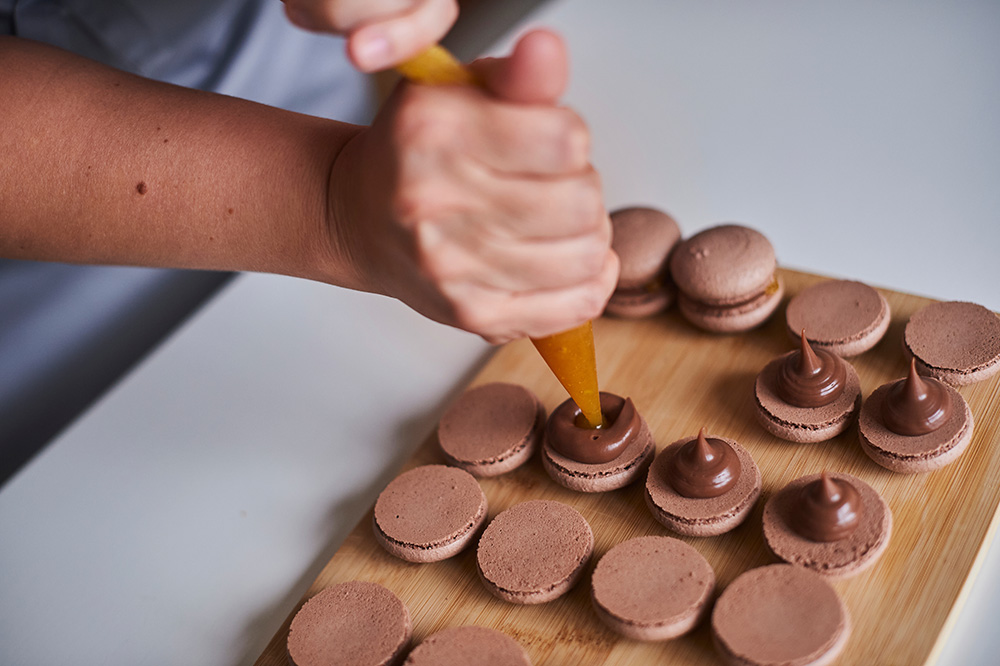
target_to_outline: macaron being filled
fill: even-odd
[[[905,378],[884,384],[874,391],[863,404],[859,416],[859,431],[862,448],[873,461],[890,470],[902,473],[920,473],[936,470],[956,460],[965,450],[972,440],[974,425],[973,415],[963,396],[951,386],[932,377],[922,377],[917,373],[917,359],[911,359],[909,371]]]
[[[352,581],[326,588],[308,600],[296,614],[291,623],[287,645],[289,662],[293,666],[328,666],[332,664],[363,664],[371,666],[389,666],[397,663],[411,636],[411,621],[408,611],[400,599],[388,589],[374,582]]]
[[[475,387],[465,392],[448,408],[438,424],[438,442],[447,461],[477,477],[492,477],[511,471],[530,459],[542,439],[546,416],[544,407],[533,393],[525,387],[509,383],[496,382]]]
[[[756,414],[759,423],[771,434],[796,443],[813,443],[827,440],[845,431],[853,422],[861,403],[861,388],[859,376],[852,365],[839,356],[822,348],[814,350],[807,338],[806,331],[801,331],[799,350],[791,351],[771,361],[762,370],[755,381]]]
[[[876,290],[862,282],[842,280],[828,280],[803,289],[790,300],[786,309],[786,322],[790,336],[796,340],[802,330],[806,331],[809,343],[816,349],[824,349],[842,357],[851,357],[862,353],[875,346],[887,331],[890,321],[890,308],[886,299]]]
[[[775,272],[777,264],[773,247],[766,237],[758,231],[741,225],[727,224],[706,229],[679,244],[671,256],[670,265],[671,276],[679,291],[678,304],[683,315],[693,324],[708,331],[726,333],[750,330],[766,321],[779,305],[784,292],[783,283]]]
[[[373,521],[374,535],[381,546],[392,555],[411,562],[434,562],[454,556],[469,544],[487,517],[487,499],[475,478],[463,470],[443,465],[425,465],[405,472],[389,483],[376,500]]]
[[[575,509],[563,503],[549,500],[531,500],[517,504],[498,514],[488,526],[480,539],[477,554],[477,569],[486,589],[499,598],[520,605],[544,603],[556,599],[569,591],[579,578],[592,553],[594,543],[593,532],[584,517]]]
[[[907,323],[904,333],[904,345],[906,353],[917,360],[917,370],[923,375],[933,377],[954,386],[962,386],[985,380],[1000,372],[1000,320],[995,313],[980,305],[966,302],[938,302],[929,305],[916,312]]]
[[[746,520],[761,491],[762,481],[760,472],[750,453],[734,440],[707,434],[703,427],[697,436],[683,438],[667,446],[657,455],[649,469],[646,480],[645,495],[646,504],[655,518],[668,529],[685,536],[714,536],[731,530]]]
[[[568,399],[553,411],[548,420],[542,450],[543,467],[555,482],[567,488],[581,492],[605,492],[623,487],[642,476],[656,451],[651,431],[631,400],[610,393],[600,392],[602,412],[607,424],[599,429],[592,429],[585,424],[581,411],[572,399]]]
[[[674,287],[669,277],[669,255],[681,237],[680,229],[674,219],[662,211],[645,207],[630,207],[613,212],[610,216],[613,229],[612,248],[619,256],[621,268],[617,287],[606,307],[606,313],[625,318],[640,318],[655,314],[669,307],[674,301]]]
[[[887,548],[892,530],[892,514],[887,504],[877,491],[859,478],[845,474],[824,472],[801,477],[791,482],[768,500],[763,512],[763,534],[768,547],[777,557],[789,563],[835,578],[845,578],[858,574],[873,565]]]
[[[833,662],[846,645],[851,628],[848,610],[828,582],[813,572],[786,564],[775,564],[746,571],[735,579],[722,593],[716,602],[712,614],[712,629],[715,646],[724,663],[735,666],[824,666]]]
[[[594,609],[600,619],[613,630],[633,640],[656,641],[672,639],[692,630],[706,613],[715,587],[715,577],[711,566],[696,549],[680,540],[663,536],[647,536],[636,538],[617,544],[600,559],[592,575],[591,596]]]

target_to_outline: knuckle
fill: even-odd
[[[591,139],[589,130],[583,119],[575,112],[569,109],[560,109],[561,115],[556,139],[559,152],[568,168],[577,170],[585,168],[589,162],[589,156]]]
[[[453,304],[453,311],[457,327],[478,334],[488,339],[500,335],[493,327],[494,323],[493,318],[486,308],[473,301],[461,300]]]
[[[454,142],[459,121],[454,112],[448,95],[440,95],[428,90],[426,86],[408,85],[401,93],[393,129],[393,137],[395,145],[405,150],[426,153],[433,153],[449,146]]]

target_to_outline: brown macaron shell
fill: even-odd
[[[889,389],[894,382],[889,382],[876,389],[862,405],[859,415],[859,432],[861,445],[866,454],[875,462],[885,468],[898,473],[924,473],[944,467],[958,458],[966,449],[971,442],[974,428],[973,414],[963,396],[953,387],[943,383],[951,398],[952,408],[950,416],[938,429],[922,435],[908,436],[898,434],[887,428],[882,419],[882,404]]]
[[[814,443],[828,440],[847,430],[851,425],[861,405],[861,385],[857,372],[849,362],[843,360],[846,370],[846,377],[843,393],[830,404],[817,407],[800,407],[786,403],[777,393],[778,375],[787,356],[798,352],[792,351],[773,360],[764,367],[755,382],[756,415],[759,423],[770,433],[783,439],[797,443]]]
[[[1000,318],[993,312],[978,304],[955,301],[933,303],[916,312],[909,320],[904,331],[904,347],[907,355],[916,358],[918,372],[923,375],[934,377],[955,386],[962,386],[985,380],[1000,372]]]
[[[670,270],[675,283],[683,294],[693,301],[717,307],[739,305],[766,291],[773,281],[776,265],[774,249],[766,237],[758,231],[741,225],[725,224],[706,229],[681,243],[671,257]]]
[[[566,593],[578,580],[593,551],[594,539],[590,526],[580,513],[568,505],[550,500],[531,500],[513,506],[497,515],[487,527],[480,539],[477,554],[477,570],[486,588],[498,598],[517,604],[536,604],[551,601]]]
[[[662,211],[646,207],[632,207],[615,211],[610,216],[613,228],[612,249],[618,254],[621,264],[618,287],[607,305],[606,312],[615,316],[633,318],[649,316],[665,309],[673,302],[675,290],[669,276],[669,255],[681,237],[680,229],[674,219]]]
[[[419,563],[438,561],[454,556],[469,544],[487,517],[487,499],[475,477],[462,469],[441,465],[425,465],[405,472],[392,481],[379,496],[374,507],[373,526],[376,539],[388,553],[405,560]]]
[[[815,573],[785,564],[776,564],[750,570],[737,577],[722,593],[715,604],[712,615],[712,631],[716,648],[725,663],[738,666],[825,666],[833,662],[843,649],[850,635],[851,625],[848,610],[829,583]]]
[[[592,574],[591,597],[596,614],[608,627],[629,638],[644,641],[669,640],[692,630],[705,614],[715,587],[715,577],[711,566],[697,550],[680,540],[663,536],[645,536],[618,543],[601,558]]]
[[[829,280],[807,287],[791,298],[786,309],[786,322],[790,336],[797,341],[802,331],[806,332],[807,339],[814,348],[822,348],[843,357],[855,356],[875,346],[887,331],[890,321],[890,309],[887,300],[875,289],[861,282],[844,280]]]
[[[511,471],[523,464],[533,455],[542,439],[546,415],[544,407],[533,393],[525,387],[510,383],[496,382],[475,387],[465,392],[448,408],[438,424],[438,442],[447,461],[477,477],[492,477]]]
[[[734,440],[709,433],[707,437],[725,441],[735,452],[740,462],[741,470],[739,478],[730,490],[716,497],[704,498],[688,498],[678,493],[668,481],[667,468],[670,460],[682,446],[696,438],[690,437],[680,439],[666,447],[656,456],[647,474],[644,496],[648,507],[655,518],[667,528],[681,535],[701,537],[718,535],[732,530],[747,518],[760,494],[762,482],[760,471],[749,452]]]
[[[491,666],[531,666],[531,660],[517,641],[502,633],[489,628],[474,626],[461,626],[443,630],[431,635],[420,643],[407,657],[404,666],[469,666],[473,664],[485,664]]]
[[[387,666],[397,663],[411,637],[411,620],[406,607],[398,597],[385,587],[373,582],[351,581],[326,588],[308,600],[296,614],[291,623],[287,645],[289,661],[293,666],[327,666],[331,664],[350,664],[360,666]]]
[[[607,492],[627,486],[643,475],[655,453],[655,443],[647,422],[639,415],[640,429],[631,442],[624,448],[619,456],[606,463],[584,463],[570,458],[556,451],[548,441],[544,438],[541,453],[543,466],[552,480],[564,487],[578,492],[593,493]]]
[[[839,541],[817,542],[800,535],[792,527],[792,516],[800,501],[800,493],[805,485],[819,479],[819,474],[806,475],[792,481],[766,502],[763,514],[763,531],[765,542],[772,553],[781,560],[832,578],[846,578],[860,573],[873,565],[885,550],[889,542],[892,530],[892,513],[886,502],[876,490],[857,477],[841,473],[829,473],[829,478],[850,483],[861,497],[862,509],[858,525],[849,536]]]

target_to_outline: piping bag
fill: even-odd
[[[596,368],[596,358],[592,322],[588,321],[578,327],[559,333],[541,338],[532,338],[532,342],[546,363],[580,409],[589,427],[595,428],[603,426],[603,416],[601,411]],[[396,68],[405,78],[414,83],[430,85],[465,85],[478,87],[482,85],[471,71],[464,66],[449,51],[438,45],[434,45],[411,59],[399,64]]]

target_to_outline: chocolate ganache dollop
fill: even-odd
[[[799,500],[791,517],[793,530],[805,538],[818,542],[833,542],[849,537],[858,526],[862,512],[862,501],[860,495],[854,487],[846,481],[832,478],[824,471],[820,478],[805,485],[801,488]]]
[[[740,477],[741,465],[739,458],[727,442],[714,438],[706,438],[704,426],[695,439],[682,445],[668,462],[666,469],[667,481],[680,495],[690,498],[708,498],[720,496],[732,488]]]
[[[844,361],[838,356],[824,349],[814,350],[808,342],[804,330],[801,331],[801,349],[787,355],[778,372],[776,392],[786,403],[799,407],[820,407],[831,403],[843,394],[847,373]]]
[[[605,422],[600,428],[591,428],[573,399],[566,400],[551,413],[546,428],[546,437],[551,447],[560,454],[578,462],[589,464],[607,463],[618,457],[638,434],[642,423],[631,399],[600,391],[600,403]]]
[[[882,419],[888,429],[900,435],[913,436],[925,434],[936,430],[948,420],[952,412],[952,404],[951,397],[946,387],[937,379],[920,377],[916,370],[915,359],[911,359],[910,369],[906,378],[897,381],[887,390],[882,405]]]

